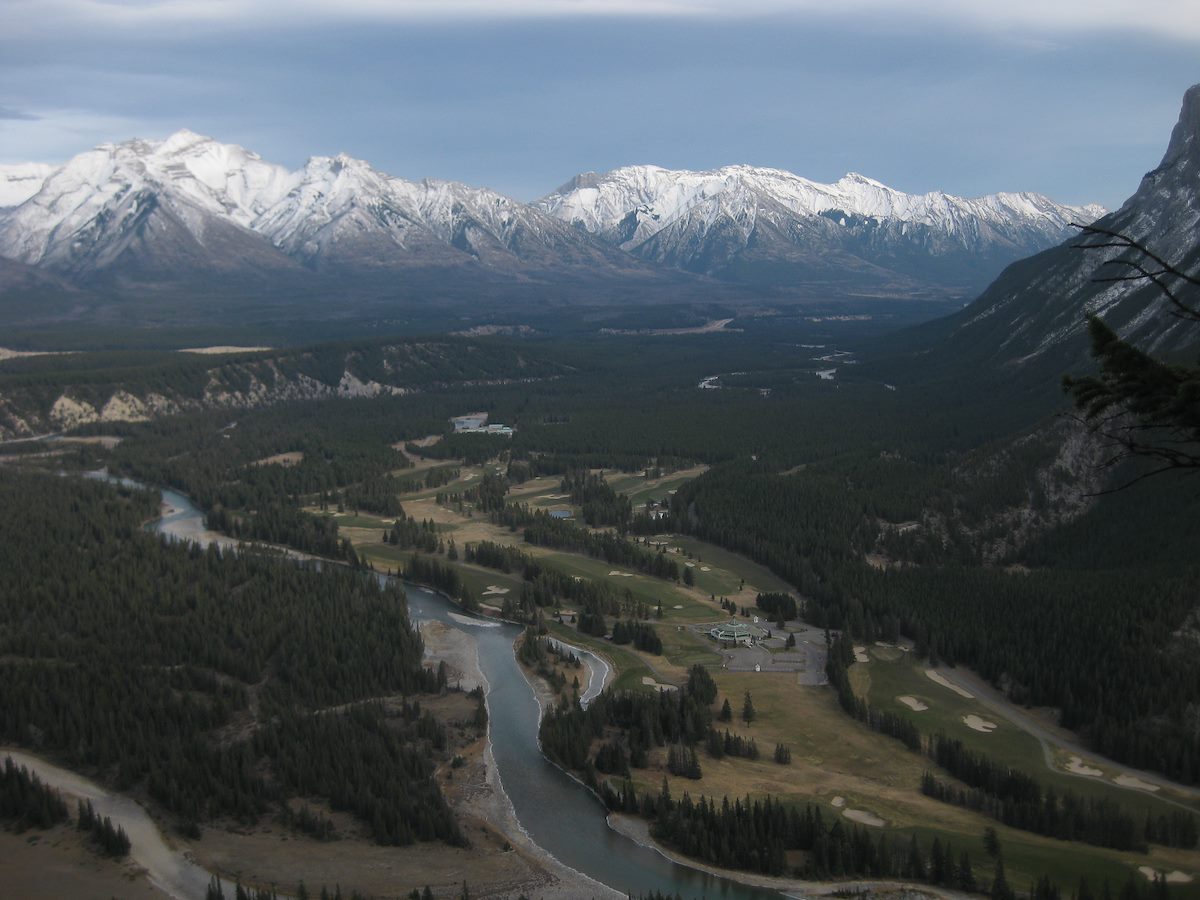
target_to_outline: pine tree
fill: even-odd
[[[997,855],[996,862],[995,872],[990,892],[990,897],[994,900],[1014,900],[1015,896],[1011,888],[1008,884],[1005,873],[1002,855]]]

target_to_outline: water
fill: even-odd
[[[636,894],[654,890],[677,892],[686,897],[727,898],[731,900],[757,900],[781,896],[773,891],[750,887],[675,864],[657,852],[644,847],[608,828],[603,806],[589,790],[545,759],[537,743],[539,704],[515,658],[512,644],[522,629],[505,624],[497,628],[469,628],[469,633],[478,641],[479,665],[491,687],[487,697],[493,752],[503,784],[521,824],[533,840],[562,863],[624,893]],[[463,615],[450,601],[418,585],[404,583],[414,621],[439,621],[467,631],[450,614]],[[589,678],[589,693],[597,692],[601,676]]]
[[[537,743],[540,710],[535,694],[515,659],[512,645],[522,629],[514,626],[474,620],[444,597],[419,585],[405,582],[411,618],[416,622],[437,621],[468,634],[478,642],[479,665],[490,686],[487,697],[491,741],[500,779],[523,828],[532,840],[565,865],[623,893],[637,894],[655,890],[681,894],[687,898],[723,898],[727,900],[763,900],[781,897],[777,892],[745,885],[682,866],[608,828],[605,818],[606,812],[599,800],[581,784],[545,759]],[[205,532],[202,514],[180,493],[163,490],[163,500],[172,511],[158,522],[155,530],[174,539],[196,539]],[[577,651],[592,672],[583,699],[590,700],[602,687],[607,667],[595,654]]]

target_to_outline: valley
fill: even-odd
[[[25,898],[666,900],[855,897],[889,900],[1200,900],[1200,368],[1200,84],[1189,88],[1161,161],[1115,211],[1023,190],[966,197],[928,187],[909,193],[855,172],[820,182],[771,165],[619,165],[601,140],[566,184],[527,202],[458,181],[401,178],[324,143],[286,165],[178,126],[166,139],[107,141],[55,165],[0,166],[0,892]],[[416,141],[430,131],[396,81],[396,107]],[[0,107],[0,124],[42,121]]]

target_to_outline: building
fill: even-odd
[[[482,429],[487,424],[489,415],[485,412],[471,413],[452,418],[453,427],[456,432],[475,431]]]
[[[569,520],[573,518],[573,514],[571,510],[557,509],[549,510],[549,515],[552,519]]]
[[[766,635],[765,630],[755,625],[744,623],[730,622],[713,627],[709,632],[710,637],[720,643],[732,643],[753,646],[763,639]]]
[[[471,413],[451,418],[455,433],[486,434],[496,436],[513,437],[513,429],[509,426],[499,423],[488,424],[489,413],[483,412],[479,413]]]

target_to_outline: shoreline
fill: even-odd
[[[851,893],[862,896],[914,896],[935,897],[941,900],[963,900],[977,896],[919,883],[865,879],[817,882],[758,874],[741,870],[732,870],[706,864],[682,855],[660,844],[649,835],[649,824],[639,817],[624,813],[610,813],[606,820],[611,829],[641,846],[654,851],[674,863],[711,875],[724,878],[751,886],[777,890],[786,896],[800,898],[816,896],[830,896]]]
[[[542,900],[571,900],[591,891],[591,896],[622,900],[623,894],[564,864],[537,843],[522,826],[512,802],[503,785],[502,777],[494,757],[490,726],[492,711],[488,702],[489,726],[484,749],[485,783],[493,795],[487,799],[470,801],[480,803],[482,817],[505,836],[515,848],[519,847],[535,866],[555,883],[548,885],[535,879],[526,886],[535,889]],[[467,674],[475,676],[483,687],[486,703],[491,692],[491,685],[478,665],[478,640],[471,635],[458,632],[473,645],[474,653],[472,659],[475,670]],[[535,687],[535,697],[542,709],[542,696]]]

